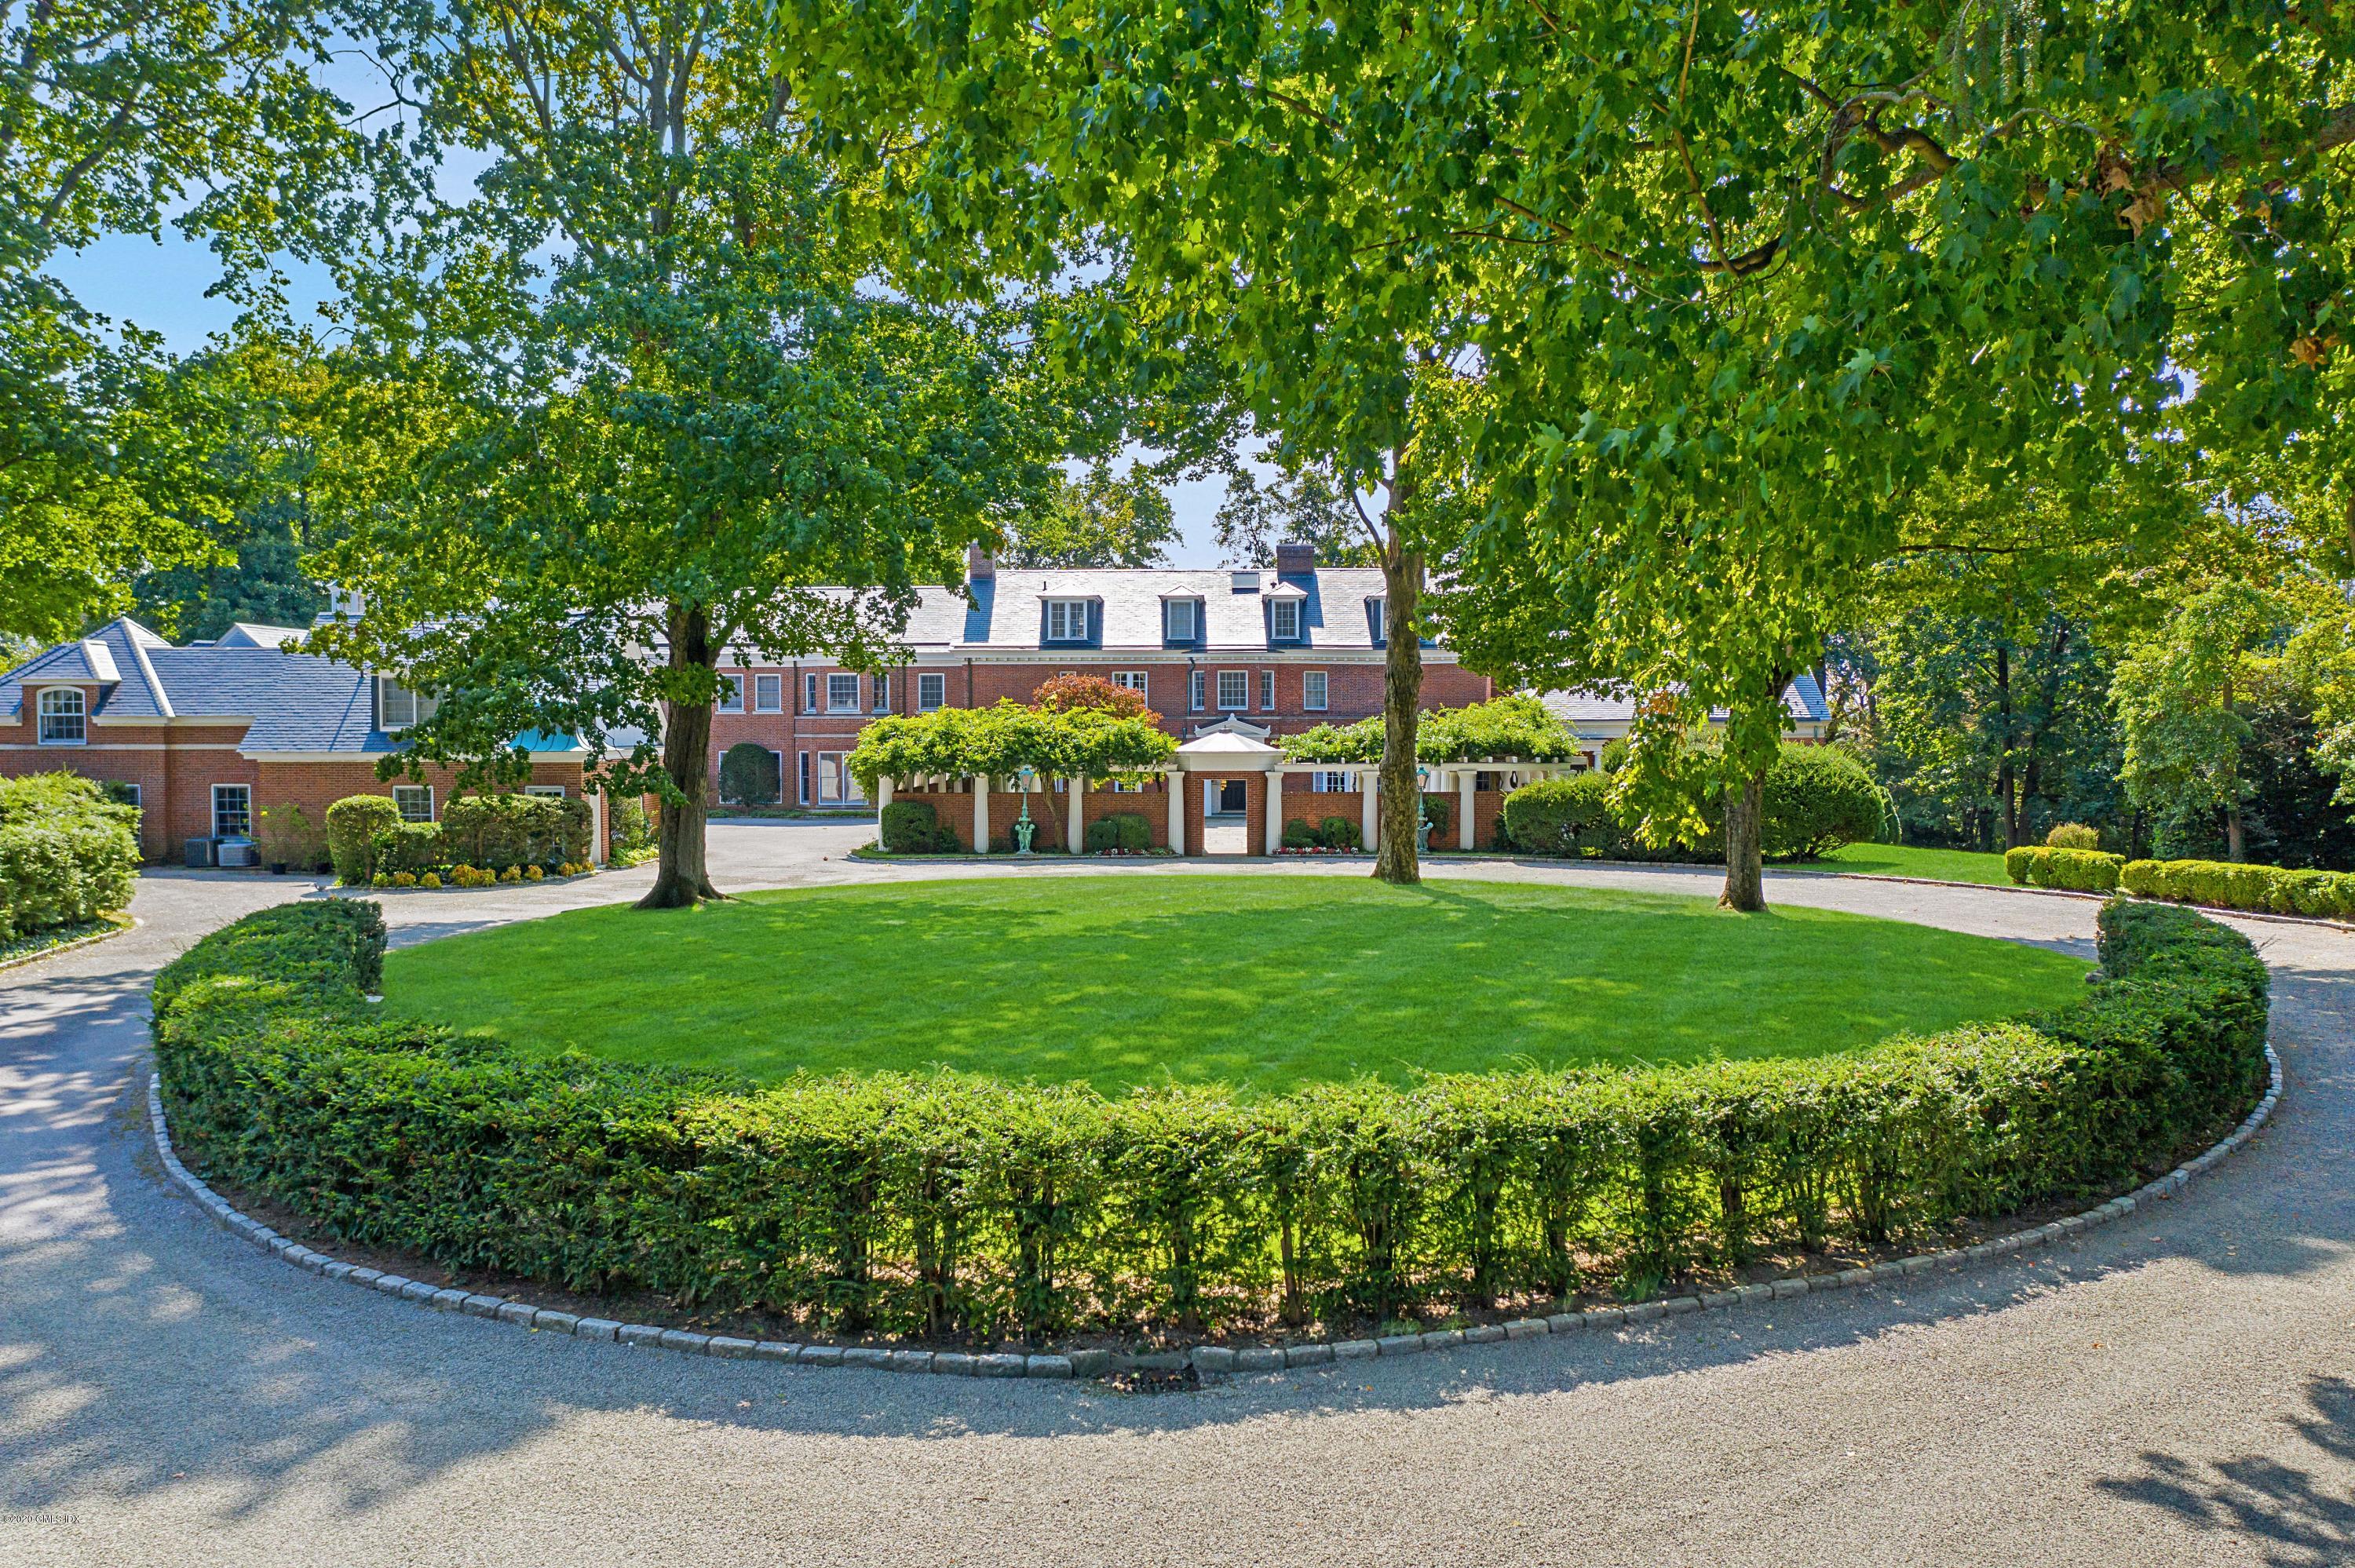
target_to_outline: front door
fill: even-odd
[[[1216,810],[1221,814],[1242,815],[1247,810],[1247,783],[1241,779],[1221,780]]]

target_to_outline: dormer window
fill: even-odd
[[[438,708],[438,700],[431,695],[420,695],[389,676],[378,676],[377,683],[378,728],[386,732],[404,730],[432,716]]]
[[[43,745],[81,745],[87,742],[87,698],[80,688],[61,687],[42,690],[37,700],[37,741]]]
[[[1175,643],[1193,643],[1200,639],[1200,600],[1190,598],[1164,599],[1165,641]]]
[[[1090,601],[1083,599],[1050,599],[1046,601],[1046,641],[1052,642],[1080,642],[1089,638]]]
[[[1277,641],[1297,641],[1301,635],[1301,601],[1295,599],[1273,599],[1270,602],[1271,640]]]
[[[1386,599],[1381,597],[1372,597],[1366,601],[1370,640],[1376,645],[1383,644],[1386,637]]]

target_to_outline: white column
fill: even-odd
[[[1378,794],[1378,774],[1375,768],[1369,767],[1359,769],[1357,775],[1361,793],[1361,831],[1362,847],[1369,853],[1377,848],[1380,829]]]
[[[883,814],[892,803],[893,781],[889,776],[879,779],[877,789],[878,830],[876,843],[879,848],[883,847],[882,821]]]
[[[1074,777],[1067,780],[1067,847],[1070,853],[1077,854],[1082,851],[1082,804],[1086,783],[1085,779]]]
[[[1475,847],[1474,819],[1476,771],[1469,768],[1458,771],[1458,789],[1459,848],[1468,851]]]
[[[988,853],[990,842],[988,800],[991,782],[987,776],[976,776],[973,779],[974,819],[974,853]]]
[[[1273,856],[1281,846],[1284,823],[1283,794],[1284,774],[1280,769],[1271,769],[1265,775],[1266,800],[1264,815],[1266,826],[1266,853]]]
[[[607,813],[607,797],[604,789],[601,789],[590,794],[592,814],[591,839],[591,863],[601,866],[609,863],[610,841]]]
[[[1170,846],[1175,854],[1183,857],[1188,853],[1189,830],[1188,798],[1191,789],[1191,775],[1175,768],[1165,770],[1165,787],[1169,798],[1168,810]]]

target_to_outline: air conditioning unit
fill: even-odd
[[[191,868],[208,868],[216,864],[216,841],[210,837],[195,837],[185,841],[184,851],[185,864]]]
[[[251,867],[259,863],[258,848],[254,841],[250,838],[232,836],[219,839],[216,844],[217,863],[223,868]]]

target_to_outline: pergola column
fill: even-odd
[[[974,812],[974,853],[983,854],[989,853],[989,798],[991,779],[986,776],[975,776],[973,779]]]
[[[1281,847],[1284,821],[1283,811],[1284,771],[1279,768],[1269,770],[1265,775],[1266,801],[1264,814],[1266,835],[1266,853],[1273,857]]]
[[[1378,794],[1379,774],[1375,768],[1359,768],[1357,774],[1361,798],[1361,847],[1371,853],[1378,844],[1380,830]]]
[[[1087,780],[1083,778],[1074,777],[1067,780],[1068,803],[1067,821],[1067,850],[1074,855],[1082,853],[1083,841],[1082,821],[1083,800]]]
[[[877,789],[878,832],[876,842],[879,848],[884,848],[882,824],[883,815],[892,804],[894,782],[890,776],[879,778]]]
[[[1459,834],[1459,848],[1470,852],[1475,846],[1474,819],[1476,798],[1476,770],[1464,769],[1457,773]]]

